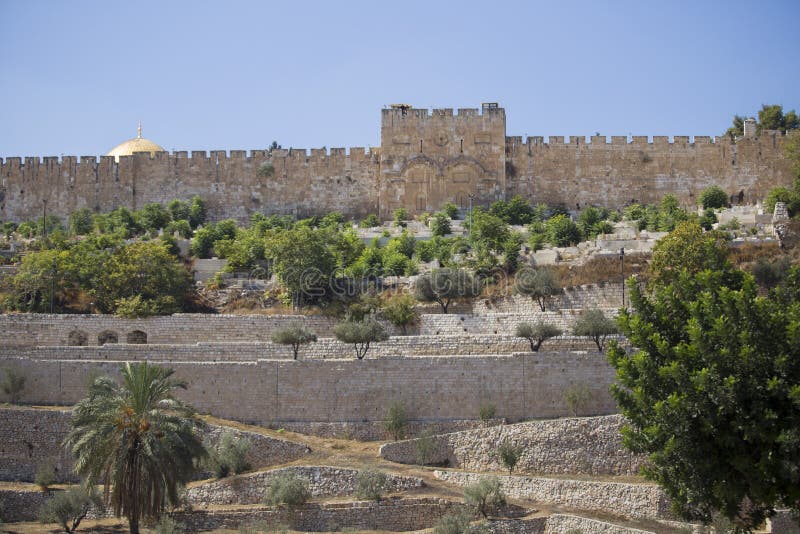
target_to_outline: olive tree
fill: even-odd
[[[271,340],[273,343],[291,346],[293,353],[293,358],[297,360],[299,349],[301,345],[317,341],[317,337],[315,333],[311,331],[299,323],[293,323],[287,327],[278,329],[272,333]]]
[[[555,296],[560,294],[562,290],[557,274],[551,269],[545,268],[536,269],[530,268],[526,268],[519,271],[516,277],[515,288],[517,293],[523,295],[530,297],[538,303],[541,311],[545,311],[547,302]]]
[[[471,298],[479,295],[481,290],[481,282],[467,271],[462,269],[443,268],[435,270],[428,274],[422,275],[418,278],[414,289],[416,298],[421,301],[428,302],[436,302],[441,306],[442,312],[446,314],[450,304],[453,300],[461,298]]]
[[[545,340],[562,334],[562,330],[551,324],[540,321],[533,324],[527,322],[519,323],[516,328],[515,335],[518,337],[524,338],[529,341],[532,352],[537,352]]]
[[[373,319],[366,319],[362,321],[344,321],[335,326],[334,331],[335,336],[340,342],[353,344],[355,349],[357,359],[362,360],[369,349],[371,343],[384,341],[390,338],[384,327],[377,321]]]
[[[607,335],[615,334],[619,332],[616,322],[612,319],[606,317],[602,310],[596,309],[590,309],[585,311],[575,322],[573,329],[573,333],[578,336],[588,336],[592,338],[600,352],[603,352]]]

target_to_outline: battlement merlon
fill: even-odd
[[[583,136],[562,136],[558,135],[544,136],[530,136],[524,139],[520,136],[506,136],[506,147],[509,152],[517,151],[525,147],[538,146],[557,147],[584,146],[590,148],[599,146],[603,147],[611,145],[616,146],[620,145],[634,147],[658,147],[662,146],[693,147],[707,145],[722,145],[726,146],[737,145],[757,145],[766,148],[776,148],[786,136],[778,131],[763,131],[759,137],[745,138],[740,138],[735,141],[726,136],[713,136],[703,135],[687,136],[683,135],[667,136],[637,136],[617,135],[608,136],[600,135],[594,135],[587,138]]]
[[[461,108],[457,109],[455,114],[453,108],[435,108],[431,110],[424,108],[417,108],[401,105],[395,105],[390,108],[386,108],[382,110],[382,126],[390,126],[397,120],[412,120],[425,121],[448,120],[473,120],[477,119],[485,121],[488,120],[505,120],[505,108],[494,106],[490,107],[485,105],[481,108]]]

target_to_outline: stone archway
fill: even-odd
[[[130,332],[126,335],[126,343],[131,344],[147,344],[147,334],[143,331],[139,330],[135,330]]]
[[[98,345],[113,344],[118,343],[119,337],[117,333],[111,330],[107,330],[98,334]]]
[[[69,333],[67,343],[68,346],[88,346],[89,337],[87,333],[83,331],[79,330],[74,330]]]

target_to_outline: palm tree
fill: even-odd
[[[127,363],[121,367],[122,385],[106,376],[95,379],[89,388],[89,395],[75,406],[71,430],[65,442],[76,458],[75,471],[91,485],[104,484],[104,501],[113,507],[115,515],[127,517],[131,534],[138,534],[140,517],[156,518],[168,504],[178,504],[178,487],[187,482],[195,470],[195,460],[205,455],[200,432],[204,425],[190,406],[174,398],[171,392],[176,388],[186,389],[185,383],[171,378],[174,370],[144,363],[137,364]]]

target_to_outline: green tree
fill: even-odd
[[[445,214],[451,219],[458,219],[459,209],[457,205],[451,202],[446,202],[442,207],[441,211]]]
[[[505,438],[498,448],[498,456],[503,466],[509,470],[509,474],[510,476],[520,459],[525,448],[521,445],[515,445]]]
[[[484,518],[488,518],[489,514],[495,513],[506,504],[506,498],[501,486],[499,479],[495,477],[487,477],[479,479],[476,483],[466,486],[464,490],[464,499],[466,504],[475,510],[476,513],[480,513]]]
[[[337,339],[342,342],[354,345],[356,356],[358,360],[363,359],[369,349],[371,343],[379,342],[387,340],[389,336],[382,325],[374,319],[366,319],[362,321],[349,320],[341,322],[334,327],[334,334]]]
[[[631,283],[631,311],[622,310],[619,320],[621,328],[635,350],[628,351],[612,342],[608,358],[617,372],[618,383],[611,390],[629,423],[623,431],[625,447],[649,457],[643,474],[663,487],[681,518],[710,522],[717,510],[743,528],[752,529],[778,506],[789,506],[799,513],[800,493],[796,470],[800,462],[800,287],[800,270],[794,268],[785,282],[766,297],[760,297],[750,275],[732,276],[728,268],[695,272],[687,269],[646,291]]]
[[[515,335],[529,341],[532,352],[537,352],[544,341],[550,338],[562,335],[562,330],[551,324],[538,321],[534,324],[524,322],[517,324],[515,331]]]
[[[205,201],[198,196],[194,196],[190,201],[189,220],[192,228],[196,228],[206,222],[207,212]]]
[[[380,501],[382,497],[382,493],[387,490],[390,486],[388,478],[385,473],[367,468],[360,469],[356,477],[356,496],[360,499],[365,499],[375,501]]]
[[[360,220],[359,226],[363,228],[372,228],[381,226],[381,222],[377,215],[373,214],[370,214],[361,221]]]
[[[306,344],[317,341],[317,335],[299,323],[295,323],[283,328],[281,328],[272,333],[271,340],[273,343],[291,346],[293,353],[293,359],[297,359],[300,346]]]
[[[189,203],[178,199],[172,199],[167,205],[167,210],[169,211],[171,219],[174,221],[184,220],[189,221],[191,214],[191,207]]]
[[[76,487],[72,486],[68,490],[56,492],[52,499],[45,501],[39,510],[39,522],[44,523],[58,523],[67,534],[75,532],[83,519],[87,516],[92,507],[102,509],[102,499],[92,490],[80,486]]]
[[[305,226],[300,226],[294,229],[283,231],[273,231],[267,238],[265,256],[271,260],[274,270],[284,287],[291,292],[294,305],[298,308],[306,301],[324,297],[330,287],[330,281],[338,261],[329,247],[328,233]]]
[[[703,229],[707,231],[712,230],[714,224],[718,222],[718,219],[713,209],[707,207],[698,222]]]
[[[549,242],[558,247],[565,247],[579,243],[581,240],[581,233],[576,223],[570,219],[567,215],[560,214],[553,217],[546,222],[547,233]]]
[[[170,222],[171,218],[170,213],[161,204],[155,203],[148,203],[140,209],[136,211],[134,215],[139,226],[147,231],[155,232],[165,227]]]
[[[557,295],[561,294],[562,290],[557,274],[554,270],[547,268],[534,269],[532,268],[524,268],[518,272],[515,281],[515,289],[518,294],[524,295],[530,297],[537,302],[542,312],[545,312],[548,301]]]
[[[405,408],[402,402],[398,401],[393,401],[388,410],[386,420],[384,424],[385,428],[392,436],[395,441],[403,439],[408,425],[408,419]]]
[[[115,515],[127,517],[131,534],[138,534],[140,518],[157,518],[167,505],[179,503],[178,487],[189,481],[195,470],[195,462],[206,454],[199,434],[203,425],[191,407],[174,397],[173,390],[186,388],[185,383],[172,378],[173,370],[143,362],[138,364],[127,363],[120,367],[122,382],[118,383],[108,377],[98,377],[89,387],[89,395],[75,406],[70,431],[65,442],[75,457],[75,472],[85,478],[88,486],[103,484],[106,504],[110,504]]]
[[[407,333],[407,327],[416,323],[419,317],[414,307],[414,301],[409,295],[398,295],[387,300],[382,309],[382,315],[393,325],[399,327],[404,335]]]
[[[472,220],[470,228],[470,237],[475,242],[479,242],[483,246],[490,251],[500,253],[504,251],[504,245],[511,239],[511,233],[506,223],[500,218],[477,209],[473,211]]]
[[[777,130],[781,132],[800,128],[800,122],[797,115],[794,110],[788,111],[785,115],[781,105],[768,105],[764,104],[758,114],[758,120],[757,129],[759,133],[763,130]]]
[[[191,285],[191,277],[189,273],[167,249],[165,245],[157,242],[136,242],[116,250],[103,267],[95,288],[96,303],[100,309],[106,312],[113,312],[128,299],[139,297],[142,302],[150,304],[158,314],[169,314],[179,310]]]
[[[603,352],[605,341],[608,335],[616,334],[619,330],[614,320],[609,318],[599,309],[588,309],[583,312],[575,322],[573,326],[573,331],[574,335],[591,337],[600,352]]]
[[[447,313],[450,304],[453,300],[463,298],[473,298],[481,293],[481,283],[466,270],[458,269],[442,268],[421,276],[417,279],[414,290],[416,299],[425,302],[437,302],[440,306],[443,313]]]
[[[80,208],[70,214],[69,221],[69,228],[71,233],[77,235],[85,235],[92,232],[94,224],[92,211],[87,208]]]
[[[650,280],[656,284],[664,284],[674,280],[683,269],[693,273],[699,272],[705,269],[717,270],[724,269],[728,264],[728,236],[721,232],[704,232],[697,221],[686,221],[681,223],[671,232],[657,242],[653,249],[652,259],[650,267]]]
[[[705,209],[712,209],[723,208],[728,205],[728,196],[723,189],[716,185],[713,185],[703,190],[699,198],[700,205]]]
[[[438,211],[430,220],[431,235],[443,237],[451,233],[451,227],[450,218],[444,213]]]
[[[265,498],[265,503],[272,506],[285,505],[291,513],[298,507],[302,505],[310,499],[311,495],[307,482],[296,475],[291,473],[279,473],[268,480]]]

